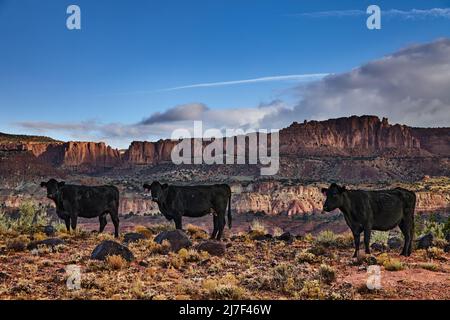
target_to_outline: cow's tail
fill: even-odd
[[[232,225],[232,221],[231,206],[231,188],[230,190],[228,204],[228,226],[231,230]]]

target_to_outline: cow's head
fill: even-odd
[[[332,183],[329,188],[322,188],[322,193],[327,197],[323,206],[323,210],[327,212],[330,212],[342,206],[344,202],[344,195],[343,195],[346,190],[345,186],[340,186],[334,183]]]
[[[64,181],[58,182],[58,181],[54,179],[51,179],[47,182],[41,182],[40,186],[43,187],[45,187],[47,190],[47,196],[49,199],[56,200],[58,193],[60,188],[65,185],[65,182]]]
[[[152,200],[156,202],[160,200],[163,190],[167,188],[169,186],[166,184],[161,184],[157,181],[153,181],[151,185],[145,184],[143,186],[144,190],[152,192],[151,193]]]

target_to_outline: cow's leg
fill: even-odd
[[[364,229],[364,238],[365,252],[366,254],[370,254],[370,246],[371,228],[367,226]]]
[[[65,223],[67,232],[70,232],[70,217],[65,217],[67,218],[64,218]]]
[[[107,219],[105,214],[101,214],[103,215],[99,216],[99,221],[100,225],[99,229],[99,233],[102,233],[103,232],[105,227],[107,223]]]
[[[409,223],[404,219],[400,222],[399,227],[403,234],[404,238],[404,245],[402,250],[401,255],[406,256],[407,256],[410,254],[411,250],[410,245],[411,247],[411,234],[410,229],[411,227]]]
[[[225,214],[226,213],[222,212],[218,215],[218,227],[219,231],[217,235],[217,240],[220,240],[223,234],[224,228],[226,223],[225,222]]]
[[[114,234],[116,239],[117,238],[119,237],[119,219],[118,212],[112,212],[110,213],[111,217],[115,230]],[[105,219],[106,221],[106,216]]]
[[[215,239],[217,235],[219,227],[218,224],[218,219],[217,215],[214,214],[213,217],[213,230],[211,235],[211,239]]]
[[[182,219],[181,215],[179,215],[175,217],[174,220],[176,229],[182,230]]]
[[[360,244],[360,237],[361,231],[359,229],[355,230],[357,229],[353,230],[352,231],[354,239],[355,251],[353,257],[354,258],[356,258],[358,256]]]
[[[77,215],[71,215],[70,219],[71,221],[71,227],[74,232],[76,230],[77,222]]]

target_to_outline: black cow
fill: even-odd
[[[115,237],[119,237],[119,219],[118,215],[119,201],[119,190],[114,186],[89,186],[71,185],[60,182],[52,178],[47,182],[42,182],[41,187],[47,187],[47,197],[55,202],[56,206],[56,212],[59,218],[64,219],[66,226],[68,232],[71,226],[75,231],[78,217],[90,218],[99,217],[100,227],[99,232],[103,231],[107,223],[106,215],[109,213],[115,228]]]
[[[416,197],[414,193],[402,188],[387,190],[373,191],[349,190],[334,183],[327,189],[323,187],[322,191],[326,196],[326,200],[323,206],[324,211],[331,211],[338,208],[342,211],[347,224],[350,228],[354,236],[355,250],[354,257],[357,257],[360,241],[360,233],[364,232],[365,253],[370,253],[370,238],[372,230],[387,231],[399,226],[405,238],[405,242],[401,255],[410,256],[412,249],[412,244],[414,232],[414,213],[416,201]]]
[[[214,228],[211,237],[212,239],[216,238],[220,241],[225,224],[225,216],[228,203],[228,225],[230,229],[232,223],[231,210],[231,190],[229,186],[225,184],[206,185],[196,186],[178,186],[162,184],[155,180],[151,185],[145,184],[143,186],[145,190],[150,190],[152,198],[158,205],[160,212],[169,220],[174,220],[177,229],[182,229],[182,216],[195,217],[200,217],[211,213],[213,214]]]

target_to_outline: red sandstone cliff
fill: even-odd
[[[450,156],[450,128],[413,128],[399,124],[391,125],[386,118],[380,119],[375,116],[354,116],[350,117],[334,119],[323,121],[311,121],[300,124],[295,122],[290,126],[280,131],[280,156],[358,156],[362,157],[383,156],[387,157],[410,156]],[[108,146],[103,143],[85,142],[58,142],[47,138],[40,141],[35,137],[30,141],[14,139],[8,143],[8,134],[0,140],[0,151],[15,152],[29,152],[42,161],[53,166],[60,167],[101,169],[115,167],[122,165],[152,165],[171,160],[171,152],[177,142],[169,140],[160,140],[156,142],[146,142],[134,141],[122,156],[119,151]]]
[[[353,116],[348,118],[341,118],[322,121],[315,121],[305,122],[301,124],[295,122],[287,128],[280,131],[280,154],[289,154],[323,156],[336,155],[349,156],[372,156],[384,154],[386,155],[393,151],[394,155],[401,155],[408,154],[419,155],[422,153],[420,140],[414,136],[411,128],[403,125],[391,125],[385,117],[381,120],[375,116]]]
[[[129,148],[123,156],[123,160],[127,163],[136,165],[155,164],[162,162],[171,160],[171,152],[177,142],[169,140],[160,140],[156,142],[146,142],[136,141],[132,142]]]

